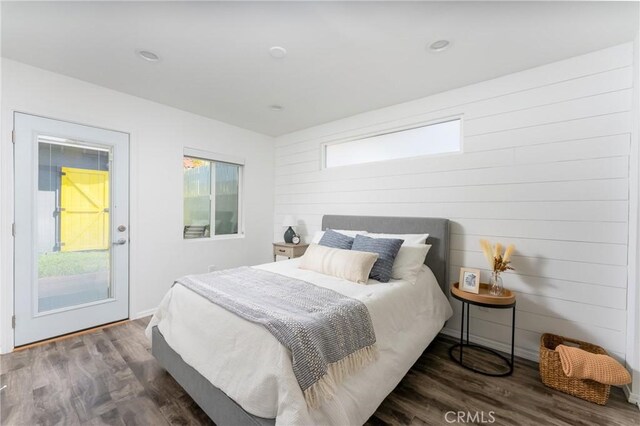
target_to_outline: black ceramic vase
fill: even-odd
[[[290,225],[286,231],[285,231],[284,235],[284,239],[286,243],[290,243],[294,242],[292,240],[295,235],[296,235],[294,230],[293,230],[291,226]]]

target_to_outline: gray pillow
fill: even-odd
[[[349,250],[351,249],[354,241],[354,238],[345,235],[334,231],[329,228],[324,234],[318,243],[320,245],[328,247]]]
[[[392,268],[396,257],[404,240],[400,239],[372,238],[361,235],[357,235],[351,248],[353,250],[366,252],[379,253],[378,259],[375,263],[370,273],[370,278],[384,283],[389,282],[392,276]]]

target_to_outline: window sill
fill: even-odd
[[[242,233],[242,234],[221,235],[217,235],[209,237],[197,238],[183,239],[184,242],[208,242],[226,240],[244,239],[246,234]]]

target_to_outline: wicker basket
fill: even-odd
[[[551,334],[543,334],[540,343],[540,361],[539,365],[540,375],[543,383],[547,386],[588,401],[603,405],[607,403],[609,396],[611,386],[603,384],[590,380],[585,380],[567,377],[563,372],[560,356],[555,350],[558,345],[569,343],[570,346],[576,346],[585,351],[597,354],[607,354],[604,349],[596,345],[581,341]]]

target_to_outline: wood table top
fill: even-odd
[[[491,295],[490,290],[491,285],[486,283],[480,283],[480,290],[478,294],[464,291],[459,288],[459,283],[457,282],[451,286],[451,291],[453,295],[458,297],[458,298],[473,302],[489,305],[510,305],[515,303],[516,297],[515,293],[505,288],[502,295],[499,296]]]

